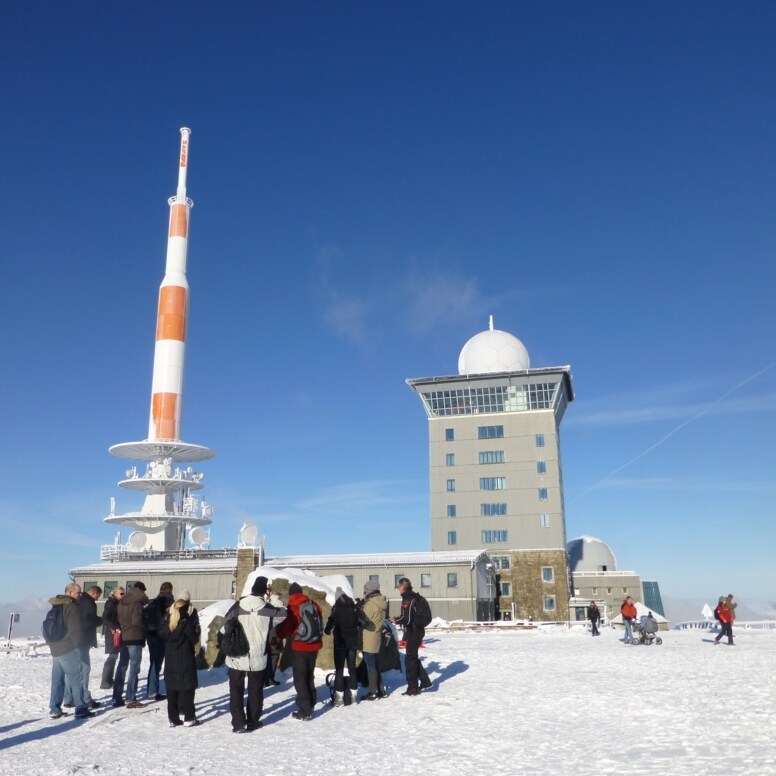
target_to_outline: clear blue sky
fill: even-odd
[[[257,522],[272,554],[428,549],[427,418],[404,378],[456,373],[459,350],[489,319],[525,342],[535,367],[571,364],[577,396],[561,428],[568,536],[595,535],[610,543],[622,567],[659,581],[666,596],[707,598],[732,590],[742,600],[774,600],[776,345],[774,322],[776,234],[776,6],[770,3],[442,2],[408,3],[61,3],[5,2],[0,13],[1,338],[0,515],[3,600],[61,590],[69,567],[94,561],[115,530],[102,522],[113,495],[121,512],[139,506],[138,497],[115,486],[127,464],[106,452],[110,445],[146,437],[157,291],[163,274],[169,197],[175,193],[180,126],[192,127],[188,193],[194,200],[189,250],[191,298],[182,437],[216,449],[219,457],[201,466],[215,515],[212,546],[233,545],[242,522]]]

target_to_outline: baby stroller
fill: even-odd
[[[648,616],[633,622],[633,645],[650,645],[654,644],[661,645],[663,640],[657,635],[658,625],[654,617]]]

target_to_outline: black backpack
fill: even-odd
[[[239,601],[227,613],[224,622],[224,633],[219,635],[219,647],[225,656],[238,658],[247,655],[250,650],[250,645],[242,625],[239,621],[238,616],[245,612],[239,606]]]
[[[308,599],[299,605],[299,624],[294,637],[294,641],[308,643],[315,643],[322,640],[323,632],[323,623],[320,614],[312,601]]]
[[[143,611],[143,618],[148,631],[157,631],[162,619],[162,613],[160,601],[156,598],[144,606]]]
[[[63,613],[64,605],[53,605],[47,614],[42,624],[42,634],[47,644],[55,643],[64,639],[67,634],[67,628]]]
[[[432,613],[427,599],[418,593],[415,593],[414,600],[414,605],[410,624],[421,628],[425,628],[432,622]]]

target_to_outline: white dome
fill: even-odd
[[[527,350],[521,341],[507,332],[491,328],[474,336],[466,343],[461,351],[458,362],[458,368],[459,374],[475,374],[505,372],[526,370],[530,368],[530,360]]]
[[[567,546],[570,570],[572,574],[580,572],[617,571],[616,559],[612,550],[604,541],[590,536],[582,536],[570,541]]]

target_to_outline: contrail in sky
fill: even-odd
[[[678,425],[658,440],[633,458],[609,473],[593,485],[587,488],[570,500],[569,505],[583,496],[599,487],[617,474],[645,456],[661,445],[683,428],[709,412],[734,392],[746,384],[755,379],[774,367],[776,363],[771,363],[743,380],[725,392],[713,402],[705,407],[694,415]]]

